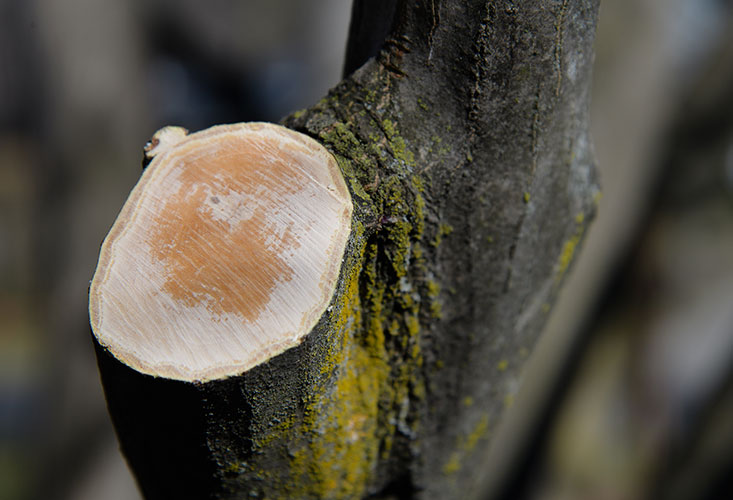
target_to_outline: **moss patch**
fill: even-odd
[[[564,243],[556,265],[555,279],[558,284],[561,281],[573,260],[577,248],[583,237],[585,229],[584,223],[585,219],[584,215],[581,213],[575,216],[576,229],[574,234]]]
[[[301,129],[318,138],[336,157],[353,196],[355,211],[350,257],[344,264],[340,293],[330,308],[330,338],[321,353],[315,353],[318,374],[300,407],[291,409],[292,417],[280,426],[272,426],[267,437],[254,443],[255,451],[279,444],[289,464],[287,477],[282,477],[276,491],[286,491],[288,497],[361,498],[369,490],[376,468],[394,453],[406,453],[410,448],[409,436],[417,434],[420,413],[415,409],[425,396],[425,385],[422,374],[421,318],[430,318],[439,289],[426,284],[426,258],[423,246],[425,220],[424,181],[415,172],[416,158],[388,112],[379,111],[380,103],[372,91],[362,90],[360,98],[326,99],[297,119]],[[339,112],[339,102],[362,103],[364,109]],[[338,116],[348,116],[350,121],[340,121]]]
[[[472,429],[466,435],[459,435],[456,441],[456,448],[451,454],[442,469],[444,474],[448,475],[452,475],[458,472],[461,468],[462,464],[476,447],[479,442],[487,437],[489,428],[489,419],[488,414],[484,413],[480,415],[479,419]]]
[[[435,237],[431,242],[431,245],[436,248],[440,246],[444,237],[448,236],[453,233],[453,227],[447,224],[441,223],[438,228],[438,231]]]
[[[393,154],[395,158],[407,166],[414,167],[416,164],[413,152],[408,149],[404,138],[400,135],[396,123],[389,119],[382,120],[382,126]]]

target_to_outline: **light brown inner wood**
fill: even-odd
[[[278,126],[263,124],[239,124],[212,128],[162,146],[132,192],[105,241],[90,291],[90,318],[95,335],[117,358],[144,373],[186,380],[205,380],[238,374],[296,344],[313,328],[331,299],[340,268],[340,262],[350,230],[351,199],[334,158],[313,140]]]
[[[166,280],[163,288],[170,296],[191,306],[202,302],[213,315],[236,312],[249,320],[256,320],[259,313],[266,304],[277,282],[290,280],[294,272],[284,257],[298,249],[301,244],[295,233],[308,231],[311,227],[298,223],[297,214],[289,213],[288,207],[278,207],[278,202],[297,192],[298,186],[309,182],[304,172],[296,166],[296,160],[287,150],[266,162],[250,149],[243,150],[220,140],[214,149],[181,158],[180,187],[165,203],[153,221],[149,243],[153,253],[165,270]],[[246,202],[256,197],[260,199],[258,204]],[[220,150],[233,152],[219,155]],[[231,274],[237,279],[227,279]]]

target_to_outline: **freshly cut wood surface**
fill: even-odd
[[[175,379],[204,381],[238,374],[299,343],[318,321],[333,294],[350,228],[352,204],[344,179],[333,157],[322,146],[306,136],[273,124],[246,123],[218,126],[186,136],[184,129],[168,127],[159,131],[146,149],[153,159],[134,188],[102,246],[99,261],[90,290],[90,314],[92,329],[99,342],[121,361],[143,373]]]

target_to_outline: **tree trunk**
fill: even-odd
[[[588,124],[589,90],[597,0],[467,1],[397,1],[390,31],[379,55],[352,73],[316,105],[286,118],[283,123],[318,140],[337,157],[355,204],[352,228],[335,294],[327,311],[301,344],[236,377],[196,384],[157,378],[134,372],[95,343],[108,404],[123,450],[147,498],[358,498],[362,497],[475,498],[483,494],[478,486],[491,433],[516,393],[521,370],[547,318],[551,305],[595,208],[598,196]],[[347,73],[369,54],[371,23],[384,27],[384,19],[366,15],[368,2],[356,0],[352,24]]]

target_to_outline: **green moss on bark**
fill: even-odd
[[[268,496],[278,491],[291,498],[359,498],[380,487],[375,481],[378,468],[390,462],[393,453],[409,453],[420,424],[416,405],[425,398],[420,332],[431,315],[431,304],[435,301],[424,275],[427,268],[422,244],[426,227],[425,219],[424,180],[414,172],[415,155],[390,118],[376,120],[373,115],[379,104],[370,101],[368,91],[361,100],[369,108],[367,113],[349,111],[350,121],[339,120],[338,99],[327,98],[313,109],[294,115],[292,126],[318,138],[336,157],[352,194],[355,206],[352,240],[342,271],[341,282],[327,320],[332,335],[318,360],[320,380],[315,383],[307,399],[254,442],[254,451],[280,445],[280,455],[288,462],[287,477],[280,477],[278,489],[270,489],[267,483],[274,480],[270,472],[256,469],[254,463],[240,463],[232,470],[261,478],[262,489],[256,494]]]

